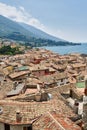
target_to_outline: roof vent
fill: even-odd
[[[3,112],[3,108],[1,106],[0,108],[0,114],[4,113]]]
[[[17,122],[21,122],[22,118],[20,111],[21,110],[17,110],[16,113],[16,120]]]
[[[87,95],[87,75],[85,78],[85,90],[84,91],[86,97]]]
[[[48,93],[48,100],[51,100],[52,98],[52,94]]]

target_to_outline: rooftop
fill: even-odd
[[[76,83],[76,86],[79,88],[85,88],[85,82],[80,82]]]
[[[23,75],[29,74],[31,72],[29,71],[22,71],[18,72],[15,72],[10,74],[9,77],[13,79],[19,77]]]
[[[71,120],[60,113],[59,114],[54,111],[52,112],[48,112],[44,115],[43,115],[33,124],[34,128],[38,129],[38,130],[42,129],[40,130],[81,130],[81,128],[73,123]]]
[[[6,122],[4,123],[15,124],[13,125],[17,124],[16,119],[16,110],[19,109],[22,116],[22,118],[21,122],[18,123],[21,124],[28,124],[32,122],[33,120],[46,113],[47,112],[53,111],[55,110],[59,113],[61,113],[68,117],[71,117],[76,116],[73,112],[73,110],[67,106],[60,96],[57,91],[52,91],[54,97],[55,94],[56,96],[56,97],[50,100],[41,102],[34,102],[36,101],[30,102],[25,102],[27,101],[22,102],[7,100],[0,100],[0,105],[3,109],[3,113],[0,116],[0,122]],[[27,95],[26,98],[28,98]]]
[[[25,85],[23,82],[22,84],[18,84],[15,88],[16,89],[13,88],[9,93],[8,91],[7,96],[14,96],[18,94],[20,94],[20,93],[23,89]]]

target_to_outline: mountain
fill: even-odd
[[[77,45],[63,40],[59,38],[57,38],[46,33],[40,30],[35,28],[35,27],[22,23],[18,23],[11,20],[1,15],[0,16],[0,38],[7,39],[15,40],[16,41],[21,41],[25,43],[25,45],[28,45],[33,47],[44,46],[52,46],[57,45],[55,46],[62,45],[60,46],[73,45]]]
[[[1,15],[0,16],[0,37],[13,38],[11,39],[16,40],[19,35],[18,41],[19,39],[20,41],[20,37],[22,41],[23,39],[23,38],[27,40],[29,40],[29,38],[33,38],[31,37],[36,38],[38,39],[39,38],[52,40],[57,41],[64,41],[62,39],[58,38],[57,38],[46,33],[30,25],[29,25],[22,23],[18,23],[11,20]]]
[[[32,33],[33,33],[36,38],[49,39],[49,40],[58,41],[65,41],[65,40],[55,37],[43,31],[32,26],[24,23],[20,23],[20,25]]]
[[[16,37],[20,36],[22,38],[23,40],[23,38],[27,40],[28,39],[33,37],[38,38],[42,38],[47,39],[51,38],[49,39],[52,40],[51,36],[50,36],[44,32],[41,31],[31,26],[29,26],[25,24],[21,24],[21,25],[16,22],[13,21],[1,15],[0,16],[0,37],[12,38],[12,39],[16,40]]]
[[[20,36],[22,38],[23,37],[27,39],[30,37],[33,37],[33,34],[24,28],[16,22],[13,21],[1,15],[0,16],[0,37],[11,38],[14,40],[16,39],[14,38]]]

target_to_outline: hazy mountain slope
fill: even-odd
[[[60,39],[50,35],[38,29],[37,29],[34,27],[24,24],[21,23],[21,26],[20,24],[9,19],[5,17],[0,15],[0,38],[12,39],[13,40],[18,41],[22,41],[27,45],[34,47],[37,46],[35,47],[40,46],[52,46],[57,45],[55,46],[62,45],[60,46],[70,45],[74,45],[74,44]]]
[[[30,25],[24,23],[20,23],[21,27],[22,26],[29,31],[35,35],[35,37],[39,38],[48,39],[56,41],[65,41],[63,39],[57,38],[49,34],[48,34],[45,32]]]
[[[56,41],[63,41],[63,40],[50,35],[34,27],[33,26],[22,23],[20,23],[20,24],[9,19],[1,15],[0,16],[0,37],[2,37],[2,36],[16,40],[18,38],[19,41],[20,39],[23,40],[23,38],[27,40],[28,39],[32,37],[37,38],[48,39]]]
[[[17,35],[21,34],[23,37],[23,35],[27,37],[28,38],[29,37],[33,37],[33,34],[24,28],[16,22],[13,21],[1,15],[0,16],[0,36],[8,36],[13,34],[17,34]]]

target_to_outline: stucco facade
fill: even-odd
[[[2,123],[0,123],[0,130],[4,130],[4,124]]]
[[[32,128],[31,127],[27,129],[26,128],[30,126],[28,125],[10,125],[10,127],[9,128],[11,129],[6,128],[5,129],[5,124],[4,123],[0,123],[0,130],[32,130]]]

